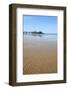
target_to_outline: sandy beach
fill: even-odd
[[[57,40],[55,35],[55,39],[54,36],[50,36],[46,35],[48,36],[40,36],[42,37],[38,36],[24,36],[24,52],[23,67],[23,74],[37,74],[52,73],[57,73]]]

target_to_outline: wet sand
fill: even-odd
[[[42,37],[33,36],[27,37],[29,36],[24,36],[24,52],[23,67],[23,74],[37,74],[52,73],[57,73],[57,42],[56,38],[53,40],[54,39],[50,37],[52,36],[48,37],[50,36]]]

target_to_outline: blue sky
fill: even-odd
[[[45,33],[57,33],[57,16],[36,16],[32,15],[34,16],[30,15],[25,15],[23,16],[24,22],[24,31],[30,32],[29,31],[31,32],[34,31],[41,31]]]

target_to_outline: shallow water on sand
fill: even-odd
[[[57,35],[24,35],[24,42],[23,40],[24,44],[24,51],[22,52],[24,52],[23,67],[23,74],[37,74],[52,73],[57,73]]]

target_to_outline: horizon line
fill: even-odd
[[[33,32],[37,33],[41,32],[43,34],[58,34],[56,33],[47,33],[40,31],[36,32],[38,31],[29,32],[31,31],[27,32],[29,31],[23,31],[24,34],[24,32],[29,33],[33,33]]]

